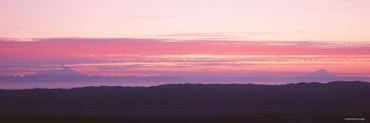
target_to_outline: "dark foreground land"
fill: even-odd
[[[320,122],[325,123],[355,123],[357,122],[362,123],[369,122],[370,110],[370,83],[355,81],[350,82],[331,82],[326,84],[316,83],[304,83],[281,85],[259,85],[247,84],[243,85],[239,84],[220,85],[194,84],[182,84],[164,85],[152,87],[90,87],[70,89],[40,89],[18,90],[0,90],[0,123],[15,122],[53,122],[57,123],[72,122],[102,122],[106,123],[111,122],[133,122],[184,123],[205,122],[216,123],[259,122],[263,123],[280,122],[287,123],[291,122],[304,123]]]
[[[1,117],[0,122],[3,123],[368,123],[368,118],[364,121],[360,120],[346,120],[340,115],[311,115],[307,114],[303,115],[283,114],[259,114],[257,115],[231,116],[205,116],[201,117],[187,116],[171,116],[163,117],[165,116],[157,117],[104,117],[82,116],[31,116],[33,115],[24,116],[20,115],[14,116]]]

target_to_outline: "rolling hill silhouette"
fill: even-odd
[[[334,115],[347,116],[369,116],[370,112],[370,98],[367,97],[370,92],[370,83],[357,81],[352,82],[331,82],[326,84],[318,83],[304,83],[281,85],[277,85],[231,84],[227,85],[207,84],[172,84],[149,87],[91,87],[68,89],[41,89],[19,90],[0,90],[0,113],[5,114],[42,115],[63,116],[67,115],[72,116],[96,116],[143,117],[188,116],[194,116],[201,117],[253,115],[258,114],[284,114],[305,115],[310,114],[328,116]]]

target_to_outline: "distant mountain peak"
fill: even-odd
[[[337,75],[335,73],[331,73],[324,69],[319,69],[321,70],[318,70],[314,72],[306,74],[304,77],[311,79],[323,79],[321,80],[314,80],[317,81],[326,81],[326,79],[335,80],[337,79]]]
[[[63,65],[60,66],[62,69],[58,71],[67,71],[76,73],[77,71],[72,70],[70,67],[67,67]]]
[[[70,70],[70,68],[63,65],[60,65],[60,69],[61,68],[64,70]]]
[[[314,72],[315,73],[321,73],[319,74],[330,73],[328,71],[324,69],[321,69]]]
[[[35,76],[43,78],[43,77],[52,78],[56,78],[60,77],[64,78],[77,77],[86,77],[86,75],[74,70],[69,67],[62,65],[59,67],[63,69],[57,70],[41,71],[36,74],[30,76]]]

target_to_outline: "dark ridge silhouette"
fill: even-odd
[[[144,119],[157,121],[170,122],[172,118],[182,121],[199,118],[199,122],[210,122],[229,119],[250,120],[263,121],[267,122],[277,120],[290,120],[306,122],[313,117],[320,121],[336,121],[340,122],[346,117],[368,117],[370,114],[370,83],[366,82],[356,81],[345,82],[341,81],[326,83],[302,83],[282,85],[229,84],[171,84],[149,87],[109,87],[105,86],[97,87],[89,87],[69,89],[40,89],[18,90],[0,90],[0,114],[7,119],[20,119],[32,116],[36,119],[42,119],[42,116],[50,116],[57,119],[63,116],[68,116],[82,120],[87,120],[92,117],[103,120],[115,117],[122,120],[128,120],[139,121]]]

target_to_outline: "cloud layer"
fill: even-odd
[[[268,72],[272,73],[309,72],[324,68],[335,73],[342,73],[341,76],[368,76],[370,72],[370,42],[313,42],[307,41],[303,42],[281,41],[232,41],[210,40],[172,40],[150,39],[93,39],[71,38],[54,38],[52,39],[36,39],[32,41],[12,41],[6,40],[0,41],[0,55],[1,59],[0,72],[0,76],[23,76],[49,70],[58,70],[60,65],[64,65],[82,73],[89,75],[114,76],[195,76],[210,77],[214,76],[227,77],[244,77],[257,72]],[[289,76],[287,73],[281,76]]]

